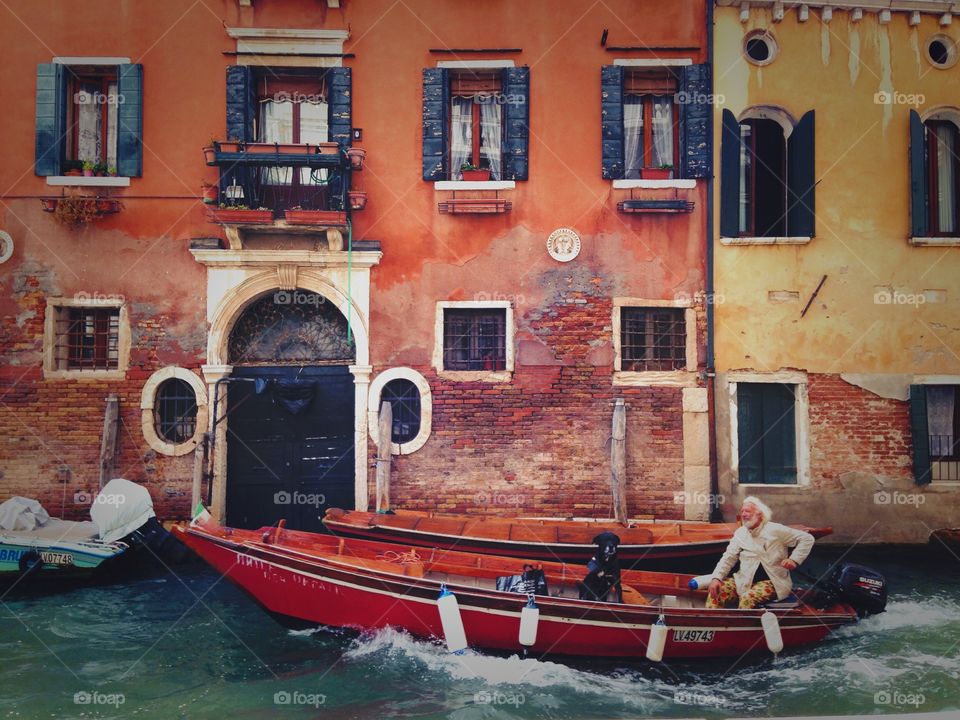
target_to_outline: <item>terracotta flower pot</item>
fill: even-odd
[[[364,191],[349,190],[348,195],[349,205],[352,211],[361,211],[366,207],[367,201],[367,193]]]
[[[203,147],[202,150],[206,164],[210,166],[215,165],[216,159],[216,149],[212,146]]]
[[[362,170],[365,158],[366,152],[363,148],[349,148],[346,152],[351,164],[351,169],[358,171]]]
[[[202,199],[205,204],[217,204],[219,197],[219,188],[215,185],[204,185],[202,188]]]

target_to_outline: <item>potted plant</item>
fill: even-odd
[[[481,169],[468,161],[463,163],[460,168],[461,178],[464,181],[490,181],[490,170],[487,168]]]
[[[346,213],[340,210],[321,210],[305,209],[300,206],[295,206],[285,211],[285,218],[286,222],[292,225],[342,226],[346,224]]]
[[[93,177],[94,173],[97,163],[90,161],[83,161],[82,166],[83,176],[88,177]]]
[[[212,166],[216,164],[216,148],[215,141],[211,141],[211,144],[202,148],[205,162],[207,165]]]
[[[365,149],[352,147],[346,150],[346,155],[350,161],[351,169],[358,171],[362,169],[366,153]]]
[[[107,167],[107,175],[111,177],[116,177],[118,172],[116,167],[111,165]]]
[[[655,168],[641,168],[641,179],[660,180],[671,179],[673,174],[673,165],[669,163],[664,163]]]
[[[361,211],[366,207],[367,201],[367,193],[364,191],[350,189],[348,192],[348,200],[350,209],[354,211]]]
[[[206,182],[202,182],[202,199],[205,204],[217,204],[219,197],[219,188],[217,185]]]
[[[57,221],[71,228],[75,228],[98,219],[104,215],[115,213],[122,209],[121,201],[113,199],[70,194],[57,198],[48,198],[42,199],[43,211],[52,212]]]
[[[64,176],[82,176],[82,163],[79,161],[69,160],[64,163]]]
[[[247,224],[264,225],[273,223],[273,213],[269,208],[261,207],[254,209],[242,204],[232,205],[222,205],[216,206],[210,206],[207,211],[209,222],[224,224]]]

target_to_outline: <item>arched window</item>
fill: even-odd
[[[196,393],[188,383],[181,379],[173,378],[162,382],[157,391],[154,407],[154,421],[157,435],[168,442],[177,444],[185,442],[192,438],[196,431],[197,407]]]
[[[960,110],[953,108],[944,108],[929,113],[922,119],[915,110],[910,112],[911,150],[911,208],[913,232],[913,237],[957,237],[960,233],[960,123]]]
[[[381,394],[381,403],[390,401],[392,408],[392,442],[399,444],[407,443],[413,439],[419,434],[421,423],[421,410],[420,391],[414,383],[408,379],[398,378],[386,383]]]

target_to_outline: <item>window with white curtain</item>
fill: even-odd
[[[677,129],[679,118],[675,100],[677,89],[676,79],[671,73],[660,70],[651,71],[635,71],[625,75],[623,110],[623,128],[625,161],[624,178],[640,178],[642,168],[653,168],[674,167],[677,163],[676,153]]]
[[[116,73],[99,76],[79,76],[74,78],[69,99],[70,115],[68,121],[70,132],[67,148],[67,158],[75,161],[115,168],[117,161],[118,92]]]
[[[450,122],[449,126],[450,180],[461,179],[461,167],[467,162],[478,169],[489,170],[491,180],[500,180],[502,176],[503,98],[500,79],[497,73],[469,71],[451,75]]]
[[[328,105],[322,80],[302,79],[293,80],[278,77],[263,79],[258,122],[258,142],[274,143],[315,144],[329,141],[328,116]],[[292,168],[268,168],[266,183],[277,185],[290,185],[294,180]],[[311,169],[301,168],[299,182],[305,184],[310,182]],[[325,175],[326,170],[314,171]]]
[[[930,226],[933,235],[956,236],[960,230],[960,218],[957,211],[960,206],[960,187],[957,180],[960,175],[960,160],[957,155],[960,151],[960,133],[957,125],[948,120],[931,120],[926,123],[927,127],[928,161],[930,165],[929,176],[931,184],[930,201]]]

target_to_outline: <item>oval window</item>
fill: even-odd
[[[957,58],[957,53],[956,44],[950,37],[943,35],[937,35],[930,38],[927,42],[926,51],[929,62],[934,66],[940,69],[945,69],[954,65]]]
[[[748,60],[753,63],[759,65],[769,64],[775,58],[777,50],[777,46],[773,37],[768,32],[760,30],[747,35],[744,40],[744,52]]]
[[[381,403],[387,401],[391,403],[392,409],[392,442],[399,444],[407,443],[416,437],[420,433],[421,420],[421,396],[419,388],[410,380],[400,378],[389,381],[384,386],[381,395]]]
[[[195,435],[197,422],[197,399],[193,388],[184,380],[174,378],[163,381],[157,390],[154,408],[154,422],[157,435],[168,442],[178,444],[189,441]]]

